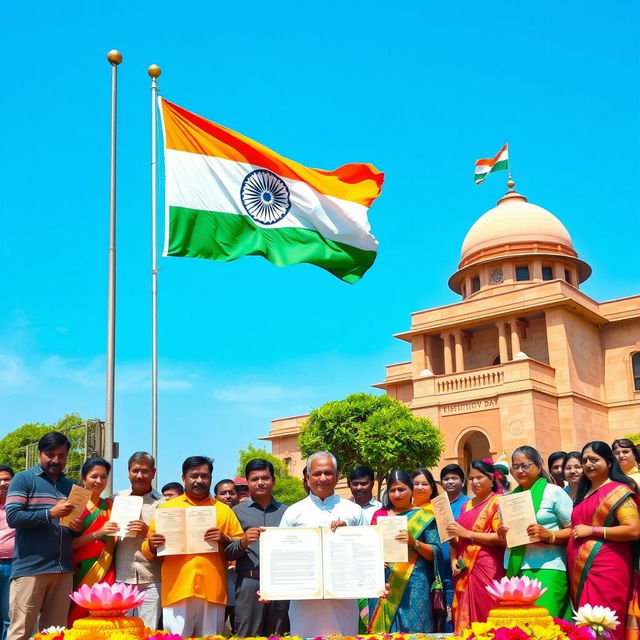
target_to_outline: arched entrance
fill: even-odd
[[[477,427],[471,427],[459,437],[457,450],[458,458],[458,463],[467,474],[471,461],[479,459],[483,459],[491,456],[491,449],[489,441],[485,433]]]

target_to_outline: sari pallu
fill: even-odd
[[[494,579],[500,580],[505,574],[503,566],[504,554],[504,547],[492,547],[471,542],[468,538],[460,538],[456,547],[457,557],[467,568],[454,578],[455,590],[453,605],[453,617],[456,633],[469,628],[472,622],[486,622],[489,611],[495,607],[495,601],[484,588]],[[457,520],[463,527],[473,532],[491,533],[497,531],[496,523],[499,497],[494,493],[483,502],[467,510],[463,510]]]
[[[638,628],[638,618],[637,563],[633,564],[635,543],[610,541],[599,538],[585,538],[578,540],[570,539],[568,546],[568,561],[571,596],[575,609],[585,604],[606,606],[616,611],[620,623],[616,630],[610,632],[612,640],[633,640],[639,637]],[[610,482],[600,488],[593,494],[574,507],[572,515],[572,526],[583,524],[588,526],[609,527],[619,524],[616,512],[627,500],[632,499],[636,505],[640,504],[638,496],[633,493],[628,486],[620,483]]]
[[[91,586],[99,582],[115,583],[115,566],[113,561],[117,538],[113,536],[104,536],[74,551],[73,556],[74,577],[73,584],[74,591],[84,584]],[[86,535],[97,532],[109,521],[112,504],[110,499],[100,499],[99,506],[95,506],[85,509],[82,515],[83,525],[80,535]],[[72,602],[68,623],[69,629],[74,621],[88,615],[88,611]]]
[[[389,596],[385,599],[371,600],[369,604],[370,617],[369,624],[369,633],[409,632],[433,632],[434,622],[431,601],[431,588],[434,578],[434,571],[430,568],[429,563],[412,549],[409,549],[409,563],[390,563],[386,573],[386,579],[389,585]],[[418,508],[407,512],[408,520],[408,530],[412,537],[424,543],[432,545],[434,550],[434,563],[438,562],[440,554],[439,546],[440,542],[432,512],[425,508]]]

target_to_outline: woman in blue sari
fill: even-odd
[[[377,511],[372,518],[372,524],[376,524],[379,516],[407,515],[408,529],[398,535],[397,539],[407,544],[409,562],[389,563],[386,572],[386,580],[389,585],[389,596],[384,599],[370,601],[369,609],[370,613],[369,633],[392,633],[396,632],[419,633],[429,633],[434,631],[435,627],[431,601],[431,589],[435,578],[434,565],[441,555],[440,542],[433,513],[425,509],[412,507],[413,484],[408,472],[397,470],[390,472],[387,482],[387,495],[383,508]]]

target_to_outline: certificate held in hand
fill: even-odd
[[[506,539],[508,548],[511,548],[539,541],[538,537],[529,536],[527,529],[530,525],[538,523],[537,522],[530,490],[526,490],[521,492],[500,496],[500,511],[503,524],[508,528]]]
[[[209,528],[216,526],[217,520],[215,507],[205,507],[169,508],[161,508],[156,511],[155,520],[157,533],[165,536],[165,546],[158,548],[158,556],[213,553],[218,551],[218,543],[208,543],[203,537]]]

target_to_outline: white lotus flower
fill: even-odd
[[[590,627],[597,633],[603,633],[604,631],[613,630],[620,624],[618,620],[616,612],[607,607],[599,606],[593,606],[586,604],[579,608],[577,612],[575,610],[573,618],[576,622],[576,626],[583,627]]]
[[[51,626],[43,630],[39,633],[43,634],[47,634],[60,633],[66,631],[66,627],[62,626]]]

